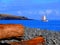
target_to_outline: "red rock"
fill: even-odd
[[[8,44],[15,45],[44,45],[45,41],[43,37],[38,37],[34,38],[30,40],[23,41],[19,42],[12,42]]]
[[[24,26],[20,24],[0,24],[0,39],[9,38],[14,37],[23,36],[24,32]]]

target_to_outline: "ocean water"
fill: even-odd
[[[37,28],[44,29],[47,30],[45,29],[49,30],[60,31],[60,21],[58,20],[50,20],[47,22],[43,22],[39,20],[0,20],[0,24],[21,24],[25,26],[26,27],[33,28]]]

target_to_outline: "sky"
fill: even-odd
[[[41,20],[41,17],[44,15],[46,15],[47,19],[50,20],[60,20],[60,0],[0,0],[0,13],[3,14],[8,14],[20,16],[24,16],[29,18],[32,19]]]

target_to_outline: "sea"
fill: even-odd
[[[25,26],[25,27],[32,28],[37,28],[40,29],[38,28],[42,29],[47,30],[60,31],[60,20],[49,20],[48,22],[44,22],[40,20],[0,20],[0,24],[21,24]]]

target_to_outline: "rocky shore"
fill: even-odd
[[[34,28],[29,28],[25,27],[25,33],[23,37],[22,36],[23,40],[28,40],[36,37],[42,35],[45,39],[46,43],[45,41],[45,45],[60,45],[60,32],[53,31],[47,30],[38,29]],[[0,42],[5,43],[6,42],[10,42],[19,41],[14,39],[13,39],[11,40],[4,40],[0,41]]]
[[[28,40],[40,35],[42,35],[45,39],[46,42],[45,45],[60,45],[60,32],[52,31],[39,29],[29,28],[25,28],[25,31],[24,40]]]

